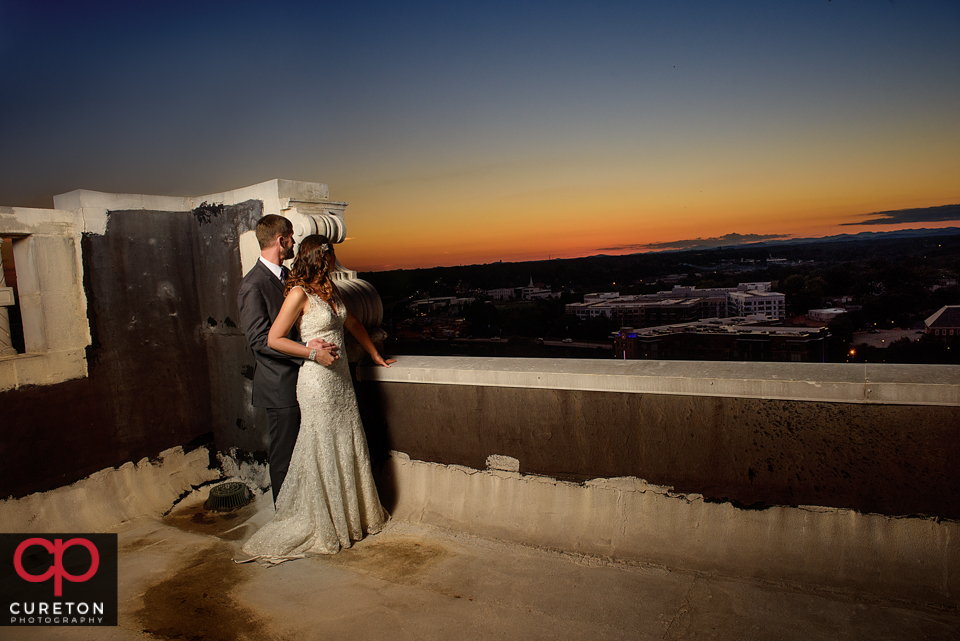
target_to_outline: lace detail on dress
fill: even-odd
[[[335,553],[369,533],[380,532],[385,518],[374,483],[366,440],[359,414],[344,348],[343,325],[347,310],[339,296],[335,299],[337,310],[317,296],[308,293],[310,308],[298,321],[301,337],[305,342],[317,337],[341,347],[342,356],[330,368],[306,359],[301,366],[296,392],[301,411],[301,425],[288,473],[276,502],[275,518],[255,533],[243,547],[243,552],[271,559],[296,558],[305,553]]]

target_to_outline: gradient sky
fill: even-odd
[[[689,239],[794,237],[960,225],[955,208],[878,219],[876,213],[960,204],[960,3],[955,0],[690,2],[326,2],[57,2],[0,0],[0,205],[52,207],[52,195],[80,188],[111,192],[199,196],[279,178],[327,183],[333,199],[346,201],[347,239],[338,252],[344,266],[364,270],[540,259],[680,246]]]

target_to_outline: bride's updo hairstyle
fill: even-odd
[[[284,294],[288,294],[293,286],[301,286],[309,293],[316,295],[327,301],[332,300],[334,287],[330,274],[331,266],[335,264],[333,244],[325,236],[317,235],[309,235],[301,241],[286,282]]]

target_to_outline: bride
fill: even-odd
[[[366,440],[358,411],[347,359],[337,358],[327,367],[315,361],[318,352],[285,337],[295,323],[299,323],[301,339],[305,341],[318,337],[343,348],[345,327],[378,364],[387,367],[396,360],[383,358],[374,346],[361,322],[348,310],[330,275],[336,266],[333,244],[324,236],[310,235],[301,242],[285,286],[285,300],[269,331],[268,344],[273,349],[305,359],[298,374],[297,395],[302,417],[300,430],[292,456],[287,477],[277,498],[275,518],[254,534],[243,547],[243,552],[268,561],[277,562],[311,553],[333,554],[363,537],[381,530],[386,517],[375,488]]]

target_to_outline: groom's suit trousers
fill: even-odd
[[[266,408],[269,426],[270,441],[269,452],[270,474],[274,503],[279,499],[280,491],[288,471],[293,452],[299,432],[301,417],[299,406],[283,408]]]

